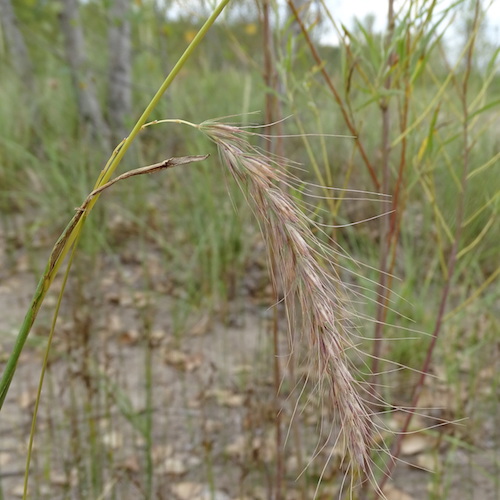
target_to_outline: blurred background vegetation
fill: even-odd
[[[338,272],[366,298],[352,300],[367,357],[360,366],[361,378],[378,386],[389,406],[419,406],[417,429],[432,428],[400,451],[403,461],[434,472],[430,474],[400,464],[387,495],[405,492],[412,498],[499,498],[500,268],[500,69],[498,40],[488,28],[488,3],[477,0],[388,3],[387,29],[379,33],[368,16],[343,26],[322,1],[289,3],[233,0],[167,93],[151,119],[180,118],[197,123],[223,116],[242,125],[275,124],[258,130],[276,137],[255,144],[302,164],[301,178],[319,187],[315,221],[334,226],[330,234],[348,255]],[[318,498],[331,498],[342,485],[343,464],[336,461],[335,442],[320,422],[326,417],[320,404],[292,417],[301,379],[315,383],[299,361],[295,371],[283,360],[281,393],[274,391],[270,308],[274,303],[260,231],[243,196],[221,168],[215,148],[196,132],[178,125],[159,124],[145,129],[125,159],[124,168],[134,168],[174,156],[213,153],[209,161],[121,184],[106,193],[87,224],[62,308],[42,404],[29,498],[312,498],[321,477]],[[113,148],[123,139],[209,13],[211,3],[108,0],[77,1],[1,0],[0,75],[0,335],[4,360],[52,244],[89,191]],[[35,328],[7,405],[0,416],[0,475],[4,499],[18,494],[36,382],[54,298]],[[350,199],[348,191],[324,200],[322,186],[391,194],[389,205]],[[397,429],[405,426],[405,412],[391,412],[385,425]],[[277,426],[290,431],[288,446],[273,437]],[[287,327],[281,320],[283,353],[287,344]],[[415,369],[394,373],[394,363]],[[296,479],[314,454],[318,455],[303,475]],[[282,421],[275,423],[276,408],[281,409]],[[461,421],[434,429],[441,421]],[[383,457],[373,458],[383,471]],[[315,451],[318,440],[328,446]]]

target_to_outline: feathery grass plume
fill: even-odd
[[[353,347],[347,336],[346,313],[340,291],[345,286],[334,272],[329,273],[319,264],[318,259],[332,261],[337,252],[320,241],[311,230],[312,222],[288,193],[281,189],[279,185],[294,186],[299,180],[282,166],[290,167],[290,163],[281,158],[266,156],[248,142],[249,136],[258,134],[235,126],[213,121],[208,121],[199,125],[199,129],[207,135],[217,146],[222,160],[247,196],[259,221],[270,254],[276,264],[274,280],[282,287],[285,305],[291,316],[300,322],[301,334],[309,337],[309,348],[315,353],[320,370],[321,380],[326,375],[340,420],[343,434],[350,460],[364,471],[368,470],[370,443],[370,415],[355,387],[356,383],[350,371],[346,350]]]

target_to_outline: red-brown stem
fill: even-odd
[[[469,79],[471,70],[476,30],[479,16],[479,0],[475,6],[475,14],[472,35],[473,39],[467,52],[466,67],[461,90],[461,100],[463,116],[463,128],[462,132],[463,142],[463,166],[456,212],[456,227],[451,251],[447,263],[447,273],[442,293],[436,321],[432,336],[420,374],[418,381],[414,388],[410,407],[401,430],[398,434],[391,450],[391,458],[379,483],[378,491],[382,491],[386,482],[390,478],[401,450],[402,439],[408,430],[421,394],[425,380],[430,369],[433,353],[440,333],[455,269],[464,216],[465,204],[465,198],[467,187],[467,176],[469,168],[469,129],[468,123],[469,119],[467,95]],[[376,492],[375,497],[380,496]]]
[[[403,205],[400,201],[400,195],[406,163],[406,155],[407,137],[402,138],[400,161],[395,189],[393,197],[391,220],[387,239],[387,243],[391,259],[384,280],[378,283],[386,288],[381,288],[385,293],[382,300],[378,305],[378,311],[382,313],[377,315],[377,326],[381,330],[387,314],[387,308],[392,292],[392,285],[394,269],[396,261],[399,236],[401,225],[401,213],[403,209]],[[406,85],[406,95],[404,104],[403,115],[400,130],[402,131],[406,130],[407,124],[409,97],[408,90],[409,85]],[[374,374],[379,370],[377,364],[371,368]],[[382,335],[378,333],[378,339]],[[380,340],[376,343],[380,344]]]
[[[382,217],[380,223],[380,258],[379,265],[380,277],[377,292],[377,308],[372,357],[372,393],[377,383],[379,366],[379,362],[382,345],[382,335],[383,323],[385,318],[386,304],[389,294],[387,286],[387,263],[388,251],[390,243],[389,226],[389,222],[387,217]],[[389,162],[391,153],[390,136],[391,119],[389,105],[389,98],[385,97],[381,100],[382,128],[381,144],[382,154],[382,192],[387,194],[389,192],[390,170]],[[394,30],[394,15],[393,0],[389,0],[388,9],[388,27],[386,39],[386,47],[390,44]],[[389,73],[384,83],[384,88],[389,91],[393,82],[390,73],[393,62],[393,54],[390,52],[387,62]]]
[[[406,163],[407,135],[404,135],[401,145],[400,156],[400,160],[398,170],[398,174],[394,190],[392,206],[393,211],[390,217],[390,230],[389,234],[390,238],[390,244],[395,246],[398,238],[401,216],[398,210],[400,198],[400,193],[402,188]],[[409,104],[410,100],[411,87],[408,80],[409,75],[407,73],[409,61],[407,56],[405,63],[405,73],[406,77],[405,82],[405,94],[400,125],[400,131],[403,132],[407,129]],[[410,33],[408,30],[407,35],[407,41],[406,46],[408,55],[410,52]],[[389,273],[391,273],[394,266],[395,258],[394,259],[395,253],[394,252]]]
[[[406,53],[404,71],[405,69],[405,94],[400,126],[400,131],[403,136],[401,143],[400,160],[397,179],[394,191],[392,207],[393,211],[391,215],[390,232],[390,237],[392,248],[392,255],[388,273],[392,276],[396,259],[397,248],[396,244],[399,238],[401,219],[403,208],[400,204],[401,190],[403,184],[404,172],[406,165],[407,134],[402,134],[406,131],[408,124],[408,116],[411,91],[412,87],[409,81],[409,56],[413,50],[410,30],[407,30],[406,37]],[[434,9],[432,5],[428,15],[429,20]],[[393,280],[389,277],[389,283]]]
[[[402,217],[402,213],[404,209],[403,202],[400,201],[400,195],[402,187],[406,162],[407,135],[405,135],[402,140],[401,144],[400,159],[398,174],[393,197],[392,210],[389,233],[389,243],[391,255],[391,261],[388,268],[387,289],[384,306],[384,316],[383,321],[385,321],[387,310],[387,306],[392,290],[392,284],[397,252]],[[406,130],[408,122],[408,115],[411,87],[406,79],[405,88],[405,98],[404,100],[400,128],[401,133]],[[407,54],[409,54],[410,47],[409,44],[409,34],[408,32]]]
[[[404,136],[401,142],[400,159],[398,170],[398,174],[395,186],[392,204],[392,213],[391,213],[389,233],[387,238],[391,257],[390,263],[387,270],[387,277],[385,281],[386,291],[382,307],[383,311],[380,320],[381,323],[385,321],[387,313],[387,307],[392,291],[392,285],[394,269],[396,261],[400,229],[401,227],[401,215],[404,209],[403,203],[401,200],[401,193],[403,182],[406,163],[407,136]],[[411,87],[407,79],[405,85],[405,95],[400,125],[400,130],[402,134],[406,129],[408,124],[408,115]],[[411,49],[410,44],[410,34],[408,31],[407,36],[407,54],[409,54]],[[408,71],[408,59],[406,59],[405,68]]]
[[[355,143],[366,166],[376,189],[380,189],[380,183],[377,178],[374,168],[367,155],[357,129],[350,117],[340,96],[325,68],[323,62],[310,38],[309,34],[301,19],[299,14],[292,0],[286,0],[299,26],[313,57],[314,58],[327,85],[334,97],[338,105],[344,120],[352,135],[356,137]]]
[[[265,96],[265,123],[269,124],[273,123],[273,96],[271,92],[273,81],[273,68],[272,45],[272,35],[269,16],[269,0],[263,0],[263,7],[262,23],[263,35],[263,45],[264,65],[263,78],[267,88]]]
[[[275,394],[276,448],[276,486],[274,500],[283,500],[283,482],[285,470],[284,463],[283,437],[282,426],[282,411],[279,401],[279,393],[281,377],[280,357],[279,338],[279,312],[278,308],[279,298],[276,283],[273,284],[273,293],[275,300],[275,305],[273,313],[273,347],[274,359],[273,374]]]
[[[274,304],[272,331],[273,359],[273,380],[275,393],[274,398],[275,428],[276,462],[274,492],[273,499],[278,500],[283,500],[284,457],[282,424],[282,414],[279,402],[279,392],[281,380],[279,337],[279,320],[278,309],[279,297],[278,284],[273,277],[272,283]],[[265,122],[270,125],[280,121],[279,110],[279,102],[277,98],[278,77],[274,62],[273,37],[270,19],[270,0],[263,0],[263,15],[262,19],[263,35],[264,69],[263,77],[267,87],[265,109]],[[272,138],[266,144],[266,148],[269,153],[276,153],[283,157],[282,137]],[[271,276],[278,276],[276,259],[272,254],[271,259]],[[280,123],[271,126],[270,134],[274,127],[278,127],[278,136],[282,136]]]
[[[273,35],[270,20],[270,0],[263,0],[263,11],[262,20],[264,65],[263,78],[267,88],[265,96],[265,124],[272,124],[268,130],[271,135],[275,127],[278,136],[271,141],[271,146],[267,148],[270,153],[274,153],[279,156],[283,156],[283,126],[281,120],[280,104],[278,96],[279,92],[279,81],[278,74],[275,63],[275,56]]]

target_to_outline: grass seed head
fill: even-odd
[[[316,260],[315,255],[332,256],[330,249],[316,238],[310,229],[310,221],[286,191],[279,184],[290,185],[296,179],[287,173],[288,162],[282,158],[269,157],[248,143],[249,136],[259,134],[214,121],[201,124],[200,128],[218,147],[222,161],[243,189],[258,218],[270,253],[276,263],[274,280],[283,288],[286,305],[292,314],[297,311],[295,304],[299,303],[300,311],[296,318],[309,341],[309,349],[318,356],[317,362],[321,376],[326,376],[330,384],[334,405],[338,413],[350,460],[361,469],[365,470],[369,461],[371,418],[358,392],[345,351],[352,346],[339,318],[345,314],[337,287],[338,278],[329,275]]]

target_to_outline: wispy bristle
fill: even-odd
[[[369,462],[370,436],[370,417],[360,396],[355,389],[355,384],[345,352],[351,345],[342,325],[343,302],[337,289],[339,277],[329,276],[316,260],[317,255],[323,255],[330,260],[332,253],[311,231],[309,221],[291,197],[279,187],[280,182],[287,186],[294,177],[287,174],[285,168],[278,168],[284,160],[266,156],[247,142],[248,136],[255,134],[234,126],[212,121],[203,123],[199,127],[218,147],[222,160],[241,187],[246,189],[246,194],[253,206],[268,245],[268,250],[277,264],[275,280],[283,287],[286,305],[293,313],[295,300],[300,307],[300,325],[309,342],[311,352],[317,353],[321,375],[328,376],[336,409],[339,414],[343,433],[351,460],[365,471]]]

